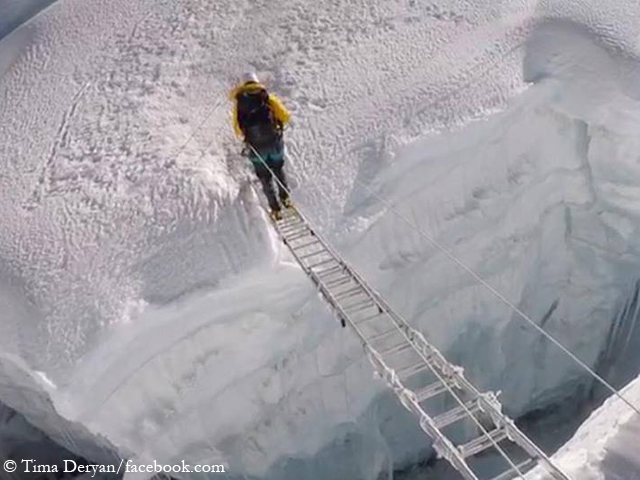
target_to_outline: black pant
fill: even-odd
[[[273,176],[271,172],[272,170],[277,179],[276,183],[278,184],[278,194],[280,201],[284,201],[288,196],[288,187],[285,174],[283,169],[284,165],[284,161],[278,161],[276,162],[269,162],[269,167],[271,171],[263,164],[254,164],[255,171],[262,185],[264,193],[267,198],[269,205],[272,210],[279,210],[280,206],[275,194],[273,184]]]

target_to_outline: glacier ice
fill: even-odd
[[[396,218],[358,182],[366,183],[475,269],[587,363],[597,365],[608,348],[623,341],[614,321],[632,293],[638,274],[638,117],[637,8],[631,1],[605,7],[595,0],[576,2],[372,2],[363,0],[313,4],[288,0],[278,8],[198,1],[178,6],[146,2],[60,1],[0,42],[1,156],[0,300],[2,304],[0,398],[71,451],[94,459],[113,451],[127,458],[224,462],[239,476],[277,478],[377,478],[430,452],[428,441],[375,379],[355,340],[336,325],[303,275],[273,237],[250,189],[228,125],[226,90],[248,63],[262,72],[294,111],[295,123],[289,134],[290,171],[297,185],[296,200],[353,265],[483,389],[501,390],[504,407],[514,416],[547,406],[593,385],[587,376]]]
[[[571,477],[587,480],[603,480],[611,478],[630,480],[637,478],[640,471],[640,458],[637,453],[637,440],[640,433],[640,421],[637,414],[619,399],[612,396],[584,422],[569,442],[558,451],[554,458]],[[625,398],[637,404],[640,399],[640,380],[636,379],[620,391]],[[530,480],[545,479],[543,472],[533,471],[530,476]]]

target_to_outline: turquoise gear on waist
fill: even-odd
[[[262,159],[268,164],[279,162],[283,160],[284,156],[284,152],[281,148],[276,148],[264,153],[261,152]],[[261,159],[259,159],[256,153],[252,151],[251,153],[250,160],[255,164],[261,165],[262,163]]]

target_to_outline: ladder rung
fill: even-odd
[[[313,257],[324,253],[329,254],[327,250],[323,248],[322,249],[315,251],[311,253],[305,254],[298,257],[301,259],[301,260]]]
[[[364,303],[361,307],[355,308],[351,310],[345,310],[345,311],[348,315],[352,315],[365,311],[375,305],[368,303]]]
[[[282,217],[283,220],[288,220],[292,222],[296,220],[299,222],[303,222],[302,218],[300,215],[296,215],[295,213],[288,215],[285,213]]]
[[[280,235],[289,243],[299,241],[304,239],[310,236],[308,229],[304,228],[299,229],[285,232],[280,231]]]
[[[403,351],[412,348],[411,344],[405,340],[403,342],[394,346],[388,348],[379,352],[381,355],[385,356],[389,356]]]
[[[397,375],[400,377],[408,378],[408,377],[418,373],[426,370],[430,368],[429,365],[423,362],[415,364],[396,370]]]
[[[356,325],[361,325],[365,323],[368,323],[372,321],[378,317],[383,317],[385,312],[379,312],[379,311],[374,314],[368,316],[355,322]]]
[[[373,335],[367,339],[370,342],[375,342],[391,336],[396,333],[401,333],[401,329],[400,331],[397,327],[392,328],[392,329]]]
[[[525,473],[535,466],[537,462],[534,458],[530,458],[516,465],[517,469],[518,470],[511,468],[497,476],[492,478],[491,480],[511,480],[515,478],[519,475],[518,472]]]
[[[356,285],[358,286],[342,291],[341,291],[334,295],[334,299],[338,299],[351,296],[351,294],[358,292],[366,293],[366,291],[364,291],[360,285]]]
[[[304,222],[304,221],[301,216],[294,214],[286,214],[286,213],[282,216],[282,220],[286,222],[291,223],[295,221],[297,221],[301,223]]]
[[[345,302],[352,299],[357,298],[362,298],[364,292],[361,290],[357,291],[356,291],[349,294],[343,295],[338,298],[334,296],[334,299],[341,302]]]
[[[312,232],[306,228],[300,230],[304,230],[304,233],[300,233],[296,234],[291,237],[287,237],[285,233],[284,237],[287,242],[289,242],[296,241],[303,238],[313,236]]]
[[[305,225],[306,225],[304,221],[300,220],[297,220],[287,221],[286,220],[281,224],[282,228],[289,228],[294,226]]]
[[[353,307],[362,303],[369,302],[372,304],[375,304],[374,300],[373,300],[368,294],[364,300],[360,300],[356,302],[349,304],[346,303],[346,300],[342,306],[344,309],[348,309]]]
[[[433,383],[416,392],[416,395],[419,403],[420,402],[427,400],[447,391],[448,390],[445,384],[441,381],[437,381]]]
[[[280,232],[281,236],[285,239],[288,244],[293,247],[292,243],[304,240],[309,237],[314,238],[310,233],[306,227],[288,232]]]
[[[343,270],[341,265],[337,265],[337,266],[326,269],[319,272],[314,272],[319,279],[322,279],[333,275],[333,274],[341,272]]]
[[[474,399],[465,403],[465,407],[461,406],[461,405],[437,416],[433,419],[438,429],[446,427],[465,418],[469,418],[469,415],[479,411],[478,400]]]
[[[288,237],[293,238],[293,236],[303,234],[301,233],[310,234],[310,230],[309,229],[306,225],[301,225],[303,226],[293,228],[285,229],[280,229],[280,234],[284,236],[284,237]]]
[[[368,308],[376,305],[370,297],[365,298],[367,299],[343,307],[343,310],[348,313],[354,313],[363,309],[364,308]]]
[[[329,258],[315,263],[307,266],[307,268],[312,269],[318,266],[328,264],[326,263],[333,262],[331,261],[338,262],[332,257]]]
[[[300,250],[314,245],[320,243],[317,239],[310,242],[303,244],[290,247],[294,250]]]
[[[349,276],[345,276],[340,278],[339,278],[325,283],[324,286],[328,288],[332,288],[346,284],[351,283],[352,279],[353,278]]]
[[[495,429],[488,433],[476,438],[465,444],[458,447],[461,455],[465,458],[472,456],[494,446],[494,443],[497,444],[507,438],[505,430],[501,427]]]

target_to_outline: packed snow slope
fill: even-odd
[[[477,271],[586,362],[607,370],[624,358],[623,378],[637,373],[632,336],[639,312],[625,307],[635,297],[640,257],[637,243],[640,208],[640,81],[638,33],[640,10],[635,2],[494,1],[281,1],[187,2],[60,0],[0,42],[0,162],[0,303],[0,398],[67,448],[92,459],[109,457],[88,440],[124,456],[161,462],[226,463],[232,478],[372,478],[429,453],[428,442],[376,380],[350,333],[338,328],[299,269],[274,238],[247,182],[249,176],[230,128],[228,92],[243,70],[257,69],[293,112],[294,122],[287,135],[295,201],[396,309],[466,371],[479,387],[501,390],[506,410],[516,416],[573,396],[586,397],[592,385],[587,376],[396,217],[384,204],[392,204]]]

